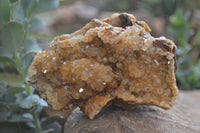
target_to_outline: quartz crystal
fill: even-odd
[[[119,14],[115,13],[110,17],[102,20],[94,19],[81,29],[71,34],[66,34],[56,37],[50,44],[51,49],[42,51],[36,54],[34,60],[29,69],[29,83],[35,87],[40,94],[54,109],[59,110],[65,109],[74,106],[79,106],[84,113],[92,119],[100,112],[102,108],[111,104],[126,108],[130,108],[139,105],[155,105],[168,110],[173,104],[178,94],[178,90],[176,84],[175,74],[176,70],[176,54],[175,56],[176,46],[172,41],[165,38],[166,37],[155,38],[150,35],[151,30],[145,22],[136,20],[135,16],[125,13]]]

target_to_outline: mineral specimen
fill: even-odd
[[[84,113],[91,119],[100,112],[102,108],[110,104],[114,104],[123,107],[133,107],[136,105],[155,105],[168,110],[173,104],[178,94],[178,90],[176,84],[175,74],[176,68],[176,54],[175,56],[176,47],[173,42],[163,37],[155,38],[150,35],[151,30],[145,22],[136,20],[135,16],[125,13],[122,14],[114,14],[109,18],[102,20],[94,19],[81,29],[72,34],[61,35],[57,37],[50,43],[51,49],[39,52],[35,57],[33,62],[29,70],[29,81],[38,91],[41,95],[54,109],[59,110],[72,107],[73,106],[79,106]]]

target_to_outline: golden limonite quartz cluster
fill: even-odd
[[[122,107],[133,107],[136,105],[155,105],[168,110],[173,104],[178,94],[178,90],[176,84],[175,74],[176,70],[176,54],[175,56],[176,46],[172,41],[165,38],[166,37],[155,38],[150,35],[151,30],[145,22],[136,20],[135,16],[125,13],[120,14],[114,14],[110,17],[102,20],[94,19],[81,29],[71,34],[67,34],[56,37],[50,44],[51,49],[42,51],[36,55],[32,64],[29,69],[29,83],[34,86],[45,100],[55,109],[58,110],[65,109],[71,106],[79,106],[84,113],[92,119],[100,112],[103,107],[112,104]]]

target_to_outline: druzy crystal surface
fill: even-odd
[[[41,95],[54,109],[59,110],[71,107],[72,106],[79,106],[84,113],[91,119],[100,112],[103,107],[112,104],[122,107],[133,107],[136,105],[155,105],[168,110],[173,104],[178,94],[178,90],[176,84],[175,74],[176,68],[176,54],[175,56],[176,46],[172,41],[163,37],[155,38],[150,35],[151,30],[145,22],[141,21],[137,21],[133,15],[123,13],[121,14],[114,14],[110,17],[102,20],[94,19],[81,29],[71,34],[67,34],[56,37],[50,44],[51,49],[39,52],[35,57],[33,62],[29,70],[29,81],[38,91]]]

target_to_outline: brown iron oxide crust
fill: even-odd
[[[29,70],[29,82],[38,90],[41,95],[54,109],[59,110],[67,108],[76,105],[80,107],[82,111],[92,119],[100,112],[102,108],[111,103],[120,106],[126,106],[133,107],[136,105],[155,105],[168,110],[173,104],[178,94],[178,90],[176,84],[175,74],[176,68],[176,54],[175,56],[176,47],[173,42],[163,37],[155,38],[150,35],[151,30],[145,22],[136,20],[135,16],[125,13],[121,14],[114,14],[109,18],[102,20],[94,19],[81,29],[72,34],[67,34],[56,37],[50,44],[51,48],[52,49],[39,52],[35,57],[33,62]]]

